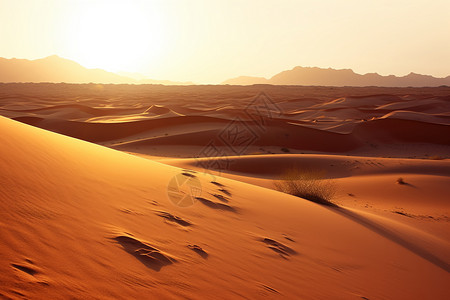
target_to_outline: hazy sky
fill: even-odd
[[[450,74],[450,0],[423,1],[419,0],[276,0],[179,0],[143,1],[85,0],[0,0],[0,57],[36,59],[54,54],[74,60],[87,67],[97,67],[112,71],[140,72],[151,78],[204,83],[216,83],[241,75],[270,77],[278,72],[298,66],[311,66],[341,68],[350,68],[359,73],[377,72],[383,75],[406,75],[409,71],[443,77]]]

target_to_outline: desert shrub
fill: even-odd
[[[406,183],[403,178],[399,177],[401,178],[398,178],[396,182],[398,183],[396,184],[401,184],[402,185],[406,184]]]
[[[290,151],[288,148],[284,147],[280,149],[282,150],[281,151],[285,153],[289,153]]]
[[[331,180],[325,178],[325,172],[318,170],[292,168],[281,175],[279,180],[274,182],[275,188],[280,191],[289,194],[306,199],[319,204],[331,206],[337,206],[331,201],[336,197],[337,187]]]

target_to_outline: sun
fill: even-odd
[[[156,9],[144,9],[134,2],[130,1],[117,2],[113,1],[91,3],[77,14],[72,26],[70,41],[73,55],[78,62],[87,67],[97,67],[112,71],[136,71],[142,65],[158,58],[164,51],[165,30],[161,18]]]

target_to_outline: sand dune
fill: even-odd
[[[400,97],[393,95],[387,95],[382,94],[378,95],[356,96],[339,98],[323,104],[317,106],[330,109],[333,108],[339,108],[360,107],[366,108],[371,107],[375,107],[398,101]]]
[[[231,129],[229,125],[237,122],[254,142],[246,148],[247,154],[263,150],[269,153],[282,153],[281,149],[287,149],[295,154],[304,151],[319,151],[323,153],[340,153],[351,150],[352,154],[372,155],[389,144],[398,147],[407,143],[414,149],[412,153],[419,156],[434,155],[443,155],[444,149],[438,149],[436,153],[428,153],[429,149],[424,144],[449,146],[448,127],[449,99],[445,87],[432,89],[396,88],[325,88],[264,86],[265,94],[258,96],[257,87],[189,87],[80,85],[44,85],[47,91],[40,85],[23,85],[20,93],[16,89],[22,85],[10,84],[2,91],[0,99],[0,113],[13,119],[70,136],[107,145],[120,145],[120,149],[148,154],[149,148],[162,148],[157,153],[165,153],[164,146],[177,144],[184,149],[191,147],[188,153],[182,155],[193,156],[212,140]],[[221,150],[228,155],[233,155],[233,151],[228,151],[222,140]],[[378,156],[387,154],[385,150],[380,150]],[[65,90],[64,96],[57,96]]]
[[[418,121],[409,119],[410,114],[407,114],[408,119],[386,118],[380,119],[358,124],[353,131],[356,136],[360,136],[372,141],[391,142],[424,143],[440,144],[450,146],[449,126],[438,124]]]
[[[378,110],[387,110],[391,111],[400,110],[404,110],[420,112],[433,113],[440,113],[444,111],[448,111],[450,108],[450,103],[448,97],[443,97],[435,98],[434,97],[427,99],[417,99],[406,101],[389,103],[384,105],[381,105],[376,108]]]
[[[428,114],[424,113],[408,111],[396,111],[389,113],[380,118],[381,119],[388,119],[386,118],[395,119],[411,120],[418,121],[424,123],[429,123],[446,125],[450,125],[450,117],[448,116]]]
[[[217,186],[210,183],[211,178],[200,173],[194,173],[203,185],[202,199],[188,209],[173,206],[167,198],[166,187],[170,177],[180,173],[178,169],[37,129],[1,118],[0,127],[5,134],[1,135],[2,202],[1,289],[4,296],[19,295],[34,298],[62,295],[77,297],[100,297],[107,294],[115,298],[142,297],[149,294],[161,297],[191,297],[195,298],[244,296],[249,297],[291,297],[315,298],[319,297],[370,298],[444,298],[447,292],[448,274],[448,244],[409,226],[375,219],[357,211],[346,212],[334,211],[291,196],[222,178],[215,179],[232,194],[226,205],[209,193],[216,194]],[[432,241],[425,248],[423,240]]]
[[[450,163],[446,161],[436,161],[412,159],[401,159],[327,155],[309,154],[311,155],[253,155],[242,157],[202,158],[192,159],[163,159],[158,161],[171,165],[183,168],[191,168],[201,171],[206,166],[212,168],[225,165],[216,161],[227,161],[226,168],[211,170],[216,174],[232,179],[256,185],[267,188],[274,189],[274,181],[278,180],[282,173],[293,168],[321,172],[325,178],[332,178],[338,186],[338,196],[336,200],[340,205],[351,208],[363,209],[373,214],[405,222],[448,240],[450,236],[448,228],[449,214],[448,195],[450,191]],[[404,178],[406,185],[397,184],[398,178]]]
[[[136,134],[152,130],[167,131],[170,127],[181,126],[191,124],[216,123],[223,124],[226,122],[217,118],[188,116],[186,117],[181,117],[158,119],[151,119],[135,121],[119,122],[110,122],[106,123],[100,122],[87,122],[69,121],[58,119],[45,119],[37,117],[19,117],[14,119],[18,121],[73,137],[93,142],[100,142],[109,141],[126,138]]]
[[[354,140],[351,136],[309,128],[307,128],[292,124],[288,124],[269,126],[262,136],[258,136],[258,128],[250,123],[244,123],[244,128],[248,128],[250,136],[254,141],[251,146],[264,146],[287,147],[291,148],[329,152],[329,151],[338,152],[355,149],[358,145],[358,142]],[[206,130],[176,135],[166,136],[130,142],[114,148],[127,151],[132,149],[145,151],[145,148],[141,149],[142,146],[173,145],[191,145],[201,147],[207,145],[210,141],[214,141],[215,145],[222,147],[227,147],[226,141],[221,136],[223,128],[214,130]]]
[[[342,88],[275,86],[192,86],[180,87],[111,85],[24,84],[0,84],[0,115],[0,138],[0,296],[4,298],[46,299],[50,298],[107,299],[187,298],[192,299],[268,298],[291,299],[447,299],[449,292],[450,253],[449,206],[450,181],[448,103],[449,88]],[[274,183],[289,168],[317,170],[337,186],[338,193],[333,206],[324,206],[274,190]]]

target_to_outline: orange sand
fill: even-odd
[[[450,292],[450,234],[449,225],[450,163],[447,158],[449,147],[449,88],[411,89],[280,87],[197,87],[62,85],[0,84],[0,113],[8,118],[0,117],[0,296],[7,299],[47,299],[51,298],[106,299],[190,298],[195,299],[265,298],[294,299],[446,299]],[[320,169],[338,185],[337,207],[327,207],[273,190],[273,183],[283,171],[292,166]],[[229,125],[239,115],[258,136],[239,156],[228,149],[223,140],[216,145],[231,164],[226,168],[204,170],[195,157]],[[244,110],[257,91],[265,88],[280,110],[280,114],[265,121],[263,131]],[[196,190],[193,205],[182,207],[173,203],[173,181],[191,180],[200,183],[201,191]],[[174,193],[183,197],[194,191],[182,188]],[[218,161],[205,156],[200,162]],[[141,158],[114,149],[137,153]],[[407,185],[395,183],[401,176]],[[423,159],[434,155],[442,160]],[[18,121],[44,128],[39,129]]]

